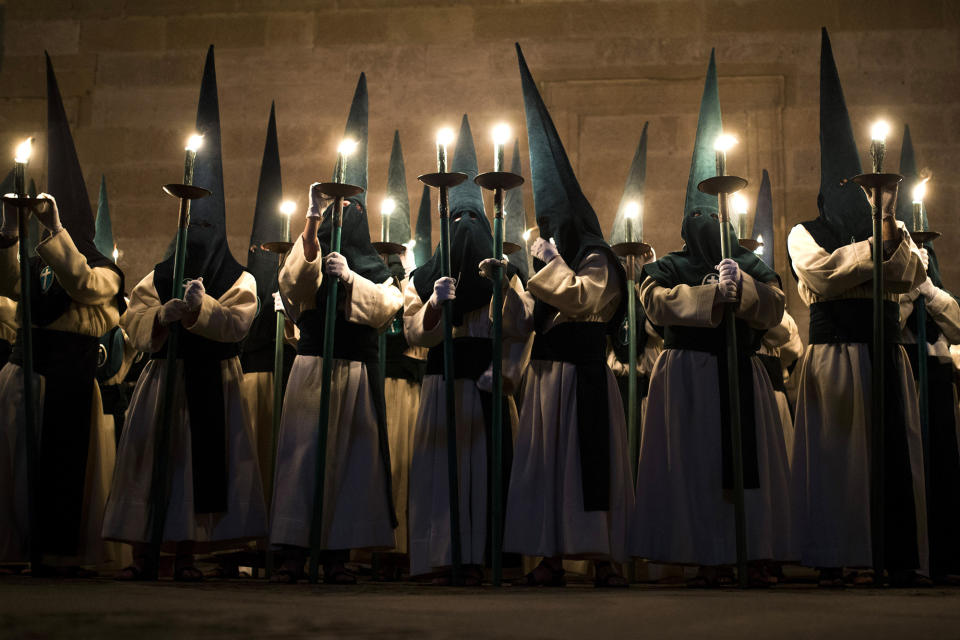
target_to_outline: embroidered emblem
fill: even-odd
[[[50,266],[45,266],[40,273],[40,283],[42,292],[45,293],[49,290],[53,283],[54,279],[54,273]]]

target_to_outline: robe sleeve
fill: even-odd
[[[785,364],[789,364],[797,360],[803,355],[804,349],[798,326],[793,318],[788,312],[784,311],[783,318],[781,322],[781,326],[787,325],[789,337],[781,346],[781,361]]]
[[[404,290],[404,312],[403,317],[405,338],[410,345],[429,348],[440,344],[443,338],[442,322],[437,322],[435,326],[429,329],[425,329],[423,319],[427,306],[421,299],[412,280],[409,279]]]
[[[347,292],[345,311],[345,316],[348,321],[381,329],[391,322],[395,314],[403,307],[404,299],[403,294],[390,278],[378,284],[354,273],[350,283],[346,285]]]
[[[937,288],[934,296],[926,302],[927,313],[934,319],[944,336],[950,344],[960,343],[960,305],[954,297],[944,290]]]
[[[785,295],[778,287],[755,280],[750,274],[742,272],[740,299],[735,308],[735,315],[746,322],[751,328],[763,330],[773,328],[780,324],[785,309]]]
[[[563,315],[573,317],[599,314],[616,300],[620,293],[618,288],[608,286],[611,276],[607,257],[601,253],[591,253],[584,260],[578,271],[574,272],[559,255],[528,280],[527,289],[536,298],[553,306]]]
[[[257,307],[256,280],[249,272],[243,272],[241,276],[223,295],[216,299],[204,293],[198,318],[192,325],[184,326],[185,329],[204,338],[219,342],[232,343],[241,341],[247,334],[256,315]]]
[[[8,342],[13,343],[16,337],[17,325],[16,310],[17,312],[17,303],[12,299],[4,296],[0,296],[0,340],[5,340]]]
[[[695,286],[679,285],[672,288],[663,287],[652,278],[648,278],[641,286],[640,299],[649,320],[654,324],[660,326],[682,326],[715,328],[719,325],[723,314],[722,306],[715,303],[717,284],[711,284]]]
[[[58,281],[74,301],[87,305],[101,305],[109,303],[119,293],[120,277],[114,270],[106,267],[89,268],[85,257],[78,251],[66,229],[62,230],[42,241],[37,247],[37,253],[54,272]]]
[[[157,316],[162,305],[154,283],[154,274],[152,271],[138,283],[131,293],[127,310],[124,316],[124,328],[136,350],[148,353],[154,353],[160,350],[166,339],[167,331],[157,325]]]
[[[297,239],[291,250],[287,255],[279,275],[279,289],[284,305],[292,320],[296,322],[304,311],[316,308],[316,294],[322,279],[321,267],[322,259],[319,253],[313,261],[307,261],[304,255],[302,233]]]
[[[19,300],[20,296],[19,277],[19,263],[18,259],[19,243],[15,242],[8,247],[0,248],[0,295],[15,301]]]
[[[502,310],[502,329],[504,338],[524,338],[533,332],[533,317],[534,301],[530,296],[526,296],[519,278],[514,274],[504,292]],[[493,302],[491,298],[490,313],[491,322],[493,317]]]

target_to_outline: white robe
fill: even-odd
[[[803,565],[815,567],[868,567],[872,565],[870,509],[870,466],[869,461],[871,360],[867,343],[808,345],[801,365],[795,423],[795,441],[792,465],[792,477],[795,535]],[[795,226],[788,237],[788,251],[799,279],[798,290],[805,303],[852,298],[869,299],[872,295],[872,252],[869,240],[848,244],[828,254],[802,225]],[[912,471],[920,563],[925,568],[927,553],[922,448],[915,388],[909,363],[902,347],[897,348],[898,371],[887,375],[898,375],[906,383],[902,395],[909,420],[907,438]],[[884,265],[887,300],[898,301],[899,295],[917,287],[925,276],[916,248],[904,231],[904,240]]]
[[[584,511],[576,399],[577,372],[574,363],[531,360],[524,377],[524,397],[519,420],[505,523],[504,551],[534,556],[625,561],[628,519],[633,509],[634,498],[627,449],[626,423],[619,391],[613,374],[607,367],[607,401],[610,423],[609,448],[609,511]],[[604,253],[591,253],[584,258],[576,273],[558,256],[528,280],[528,294],[554,306],[559,312],[548,321],[547,329],[563,322],[609,322],[619,306],[621,294],[614,281],[612,267]]]
[[[410,574],[417,575],[448,567],[451,563],[451,548],[445,382],[442,375],[431,374],[424,377],[414,439],[410,487]],[[461,379],[455,381],[458,457],[460,525],[462,562],[468,565],[484,565],[487,542],[488,467],[487,432],[479,391],[473,380]],[[519,279],[514,275],[503,298],[503,363],[505,404],[509,411],[503,417],[503,437],[513,439],[518,418],[511,391],[519,381],[522,358],[531,332],[532,306],[524,294]],[[426,308],[412,281],[406,285],[404,319],[405,333],[410,344],[428,348],[443,344],[443,321],[428,329],[423,326]],[[461,325],[454,327],[453,337],[490,337],[492,308],[486,307],[465,314]]]
[[[336,359],[333,364],[324,484],[321,548],[332,550],[359,549],[392,549],[395,543],[386,490],[387,480],[380,451],[377,419],[365,363]],[[297,355],[291,371],[283,404],[272,506],[270,543],[304,547],[310,547],[313,504],[315,491],[322,357]],[[402,294],[391,279],[377,284],[354,273],[352,283],[344,285],[347,295],[342,309],[348,321],[384,330],[402,305]],[[296,322],[302,313],[316,307],[316,294],[322,281],[321,255],[310,261],[305,260],[301,235],[289,253],[280,274],[280,292],[289,316]]]
[[[0,562],[24,562],[28,560],[29,525],[27,515],[27,483],[26,452],[23,425],[23,373],[19,366],[9,363],[0,372]],[[37,248],[37,252],[73,300],[66,312],[45,329],[98,337],[118,325],[119,315],[116,298],[120,285],[119,274],[106,267],[90,268],[75,246],[66,229],[42,241]],[[114,429],[112,416],[104,416],[98,385],[94,382],[91,389],[92,399],[83,510],[78,555],[73,557],[43,555],[43,563],[64,566],[77,565],[105,567],[122,561],[119,545],[105,543],[100,537],[100,526],[114,465]],[[18,244],[0,250],[0,295],[19,301],[19,264],[17,260]],[[36,378],[40,394],[35,399],[40,410],[34,419],[41,425],[45,391],[43,375]]]
[[[780,360],[782,369],[781,375],[784,383],[789,376],[785,368],[801,357],[803,353],[803,346],[796,322],[788,312],[784,311],[782,320],[778,326],[767,331],[763,337],[758,354],[772,356]],[[793,416],[786,392],[773,388],[780,417],[784,440],[787,452],[788,460],[792,459],[794,436]]]
[[[163,537],[164,542],[192,541],[205,544],[201,548],[222,548],[232,543],[264,536],[266,532],[266,513],[248,406],[241,389],[242,373],[238,357],[221,361],[221,370],[227,438],[227,511],[220,513],[195,513],[189,412],[187,408],[182,360],[178,360],[169,440],[171,456],[167,463],[170,485]],[[150,504],[155,440],[160,426],[157,422],[167,361],[163,358],[149,361],[142,373],[134,390],[117,453],[117,466],[103,524],[103,538],[131,543],[150,542]],[[197,321],[183,329],[207,339],[229,343],[241,341],[248,331],[256,312],[256,283],[252,275],[246,272],[217,300],[205,293]],[[155,353],[164,348],[168,332],[160,328],[157,319],[162,304],[151,272],[133,290],[125,324],[132,343],[144,353]]]

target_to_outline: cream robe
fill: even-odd
[[[451,566],[451,551],[445,382],[442,375],[432,374],[424,377],[419,413],[417,417],[411,468],[410,505],[410,574],[417,575]],[[462,562],[468,565],[484,565],[487,542],[488,466],[487,431],[479,392],[475,383],[465,378],[455,381],[461,542]],[[518,419],[512,393],[521,376],[520,368],[532,327],[532,303],[524,293],[518,277],[514,276],[505,292],[502,304],[504,397],[508,413],[504,414],[503,437],[513,439]],[[404,322],[405,333],[410,344],[427,348],[441,345],[443,340],[443,321],[426,330],[423,319],[427,308],[411,280],[405,288]],[[492,306],[465,313],[462,325],[454,327],[453,337],[489,337],[492,329]]]
[[[27,515],[27,478],[25,441],[23,437],[23,375],[20,366],[8,363],[0,372],[0,562],[16,562],[28,560],[29,525]],[[65,313],[44,329],[54,330],[99,337],[118,324],[119,315],[116,298],[120,285],[120,277],[114,270],[104,267],[90,268],[75,246],[68,232],[65,228],[55,235],[49,236],[38,245],[37,252],[73,300]],[[100,537],[100,526],[114,468],[115,453],[113,419],[103,414],[98,384],[93,382],[90,429],[79,553],[77,557],[43,556],[44,563],[64,566],[117,564],[123,560],[118,545],[104,543]],[[0,294],[12,300],[19,300],[19,264],[17,258],[18,245],[0,250]],[[36,416],[37,423],[41,425],[45,390],[43,376],[36,375],[40,391],[36,401],[40,410]]]
[[[183,375],[178,371],[175,384],[170,439],[171,458],[167,464],[171,480],[163,538],[164,542],[193,541],[199,543],[217,543],[205,546],[222,548],[231,543],[264,536],[266,532],[266,514],[248,407],[241,390],[242,371],[237,356],[221,362],[228,455],[227,510],[222,513],[194,513],[191,438]],[[117,453],[117,467],[103,525],[103,538],[133,543],[150,541],[149,515],[155,441],[158,429],[157,419],[167,361],[163,358],[148,362],[134,390]],[[220,342],[239,342],[246,334],[256,313],[256,282],[251,274],[244,272],[218,300],[205,293],[197,321],[184,329],[199,336]],[[132,345],[146,353],[155,353],[164,348],[168,332],[158,326],[158,315],[162,306],[152,271],[133,289],[125,323]],[[183,363],[178,359],[177,368],[182,369]]]
[[[871,567],[869,433],[871,361],[867,343],[808,345],[801,365],[796,413],[792,476],[795,536],[803,564],[815,567]],[[872,252],[869,240],[848,244],[830,254],[820,247],[802,225],[795,226],[788,237],[788,250],[798,278],[798,291],[806,304],[827,300],[872,297]],[[907,357],[901,346],[896,355],[901,378],[907,382],[902,395],[909,420],[907,437],[913,480],[920,562],[925,568],[927,554],[922,450],[915,386]],[[888,300],[898,301],[899,295],[917,287],[926,277],[916,248],[904,230],[904,241],[883,265]]]
[[[584,511],[576,401],[576,366],[571,363],[531,360],[524,377],[524,397],[519,420],[506,516],[504,550],[534,556],[625,561],[628,523],[634,500],[627,448],[626,423],[619,391],[613,373],[607,369],[607,399],[610,421],[610,509],[606,511]],[[564,322],[608,322],[616,312],[621,298],[609,260],[603,252],[586,255],[576,273],[558,256],[528,280],[528,298],[536,297],[556,307],[558,312],[547,324],[547,329]]]
[[[783,370],[781,375],[784,383],[789,376],[785,367],[797,360],[803,355],[803,346],[796,322],[788,312],[784,311],[782,320],[778,326],[770,329],[764,334],[758,354],[774,356],[779,359]],[[784,440],[789,461],[792,458],[794,435],[793,416],[786,393],[774,388],[775,397],[780,417]]]
[[[665,348],[654,368],[643,429],[636,488],[637,504],[632,523],[630,554],[657,562],[714,566],[736,563],[736,535],[734,507],[722,488],[722,445],[720,381],[716,356],[707,352]],[[751,358],[759,488],[746,491],[747,539],[750,559],[791,560],[794,556],[790,543],[789,468],[776,401],[767,373],[757,358]],[[723,316],[723,305],[716,302],[717,284],[666,288],[649,278],[641,289],[641,301],[651,322],[661,326],[719,327]],[[782,318],[785,296],[777,286],[761,283],[743,272],[740,298],[734,314],[754,329],[763,330],[778,326]]]
[[[334,360],[326,454],[321,547],[332,550],[357,549],[391,549],[395,544],[386,491],[386,478],[380,452],[377,420],[365,364],[360,361]],[[283,405],[272,506],[271,543],[309,548],[315,487],[322,357],[298,355],[293,364]],[[390,278],[379,285],[353,273],[353,283],[344,286],[346,294],[343,310],[348,321],[384,330],[402,305],[402,294]],[[302,313],[316,307],[316,295],[322,281],[321,260],[319,254],[312,262],[305,259],[301,234],[288,256],[280,275],[280,292],[289,315],[295,323]]]
[[[6,341],[12,345],[15,342],[18,325],[17,314],[17,302],[11,298],[4,296],[0,296],[0,340]]]

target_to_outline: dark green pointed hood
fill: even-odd
[[[870,207],[860,187],[849,180],[862,172],[860,158],[828,34],[825,27],[822,31],[820,67],[820,127],[821,177],[818,205],[820,216],[837,237],[840,244],[847,244],[851,238],[860,241],[870,237],[872,228]]]
[[[642,214],[644,202],[645,189],[648,122],[645,122],[642,131],[640,139],[632,161],[622,196],[618,208],[611,231],[610,240],[611,244],[626,242],[626,211],[629,203],[636,202],[640,205]],[[642,224],[642,220],[634,223],[635,234],[634,239],[639,239],[639,229],[637,225]]]
[[[358,202],[366,208],[366,190],[368,185],[368,132],[369,100],[365,73],[361,73],[355,89],[344,133],[344,138],[350,138],[357,143],[356,149],[347,159],[347,166],[344,179],[346,183],[362,187],[365,191],[357,196],[350,199]],[[334,181],[338,167],[334,167]]]
[[[909,124],[904,124],[899,165],[899,174],[903,176],[902,182],[900,183],[896,209],[896,217],[907,226],[907,229],[913,229],[912,191],[920,180]]]
[[[763,245],[758,249],[760,257],[771,269],[775,269],[775,250],[776,242],[774,228],[772,194],[770,180],[767,170],[763,168],[761,185],[758,193],[754,220],[753,235],[754,239],[758,239],[762,236]]]
[[[432,210],[430,186],[424,185],[422,191],[421,199],[416,220],[414,255],[415,265],[419,267],[426,263],[430,258],[434,251],[434,247],[432,241],[432,221],[431,216]]]
[[[389,166],[386,195],[394,200],[396,206],[389,218],[389,238],[391,242],[403,244],[408,242],[411,238],[410,211],[410,205],[406,179],[404,159],[400,140],[399,131],[395,131],[392,146]]]
[[[482,190],[474,181],[479,172],[477,156],[473,137],[467,115],[463,114],[461,126],[457,139],[455,151],[450,168],[450,172],[459,172],[467,175],[467,180],[455,187],[449,189],[449,214],[452,220],[462,214],[468,212],[476,214],[486,220]]]
[[[105,176],[102,175],[99,193],[96,219],[95,224],[95,245],[100,253],[113,259],[113,252],[116,247],[113,235],[106,185]]]
[[[718,198],[699,191],[698,186],[700,182],[716,175],[716,159],[715,142],[722,132],[722,122],[717,73],[715,57],[715,50],[711,51],[700,107],[696,135],[689,173],[684,208],[684,218],[696,211],[703,213],[716,213],[718,209]]]
[[[265,308],[272,293],[278,290],[277,269],[277,254],[262,250],[260,246],[264,243],[287,240],[282,236],[284,223],[283,216],[279,210],[283,199],[281,169],[275,107],[272,103],[269,116],[265,142],[262,158],[255,208],[247,258],[247,267],[257,281],[258,294],[261,300],[261,305]]]
[[[520,250],[508,256],[509,263],[515,267],[524,283],[529,276],[528,259],[526,244],[523,235],[527,228],[527,220],[522,186],[508,191],[504,194],[505,240],[521,246]],[[523,176],[519,145],[519,138],[514,142],[511,169],[512,173]]]

